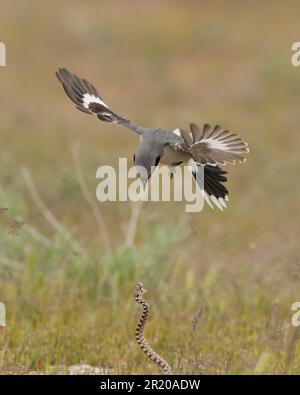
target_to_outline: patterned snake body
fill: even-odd
[[[155,364],[159,366],[161,373],[166,375],[171,374],[171,368],[169,364],[159,355],[154,351],[148,343],[144,336],[144,328],[147,321],[149,317],[150,309],[149,305],[143,298],[143,294],[147,291],[144,287],[142,283],[138,282],[136,288],[133,294],[134,298],[137,303],[141,304],[143,310],[140,318],[136,328],[135,335],[136,341],[142,350]]]

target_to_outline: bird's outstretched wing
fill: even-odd
[[[234,164],[237,162],[245,162],[245,157],[243,156],[249,152],[248,145],[235,133],[225,130],[225,131],[219,126],[212,127],[206,123],[203,127],[202,132],[196,124],[192,123],[190,125],[190,132],[180,129],[180,133],[183,141],[177,144],[177,148],[190,154],[195,161],[200,164],[218,165],[224,165],[228,163]]]
[[[56,73],[57,77],[62,84],[65,91],[68,96],[75,104],[77,109],[86,113],[97,116],[101,120],[107,122],[116,123],[133,130],[138,133],[137,127],[124,118],[114,113],[107,105],[99,94],[97,90],[91,83],[84,79],[79,78],[74,74],[63,68],[60,68]]]

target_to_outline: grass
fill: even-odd
[[[299,299],[299,222],[297,213],[300,191],[296,178],[299,173],[299,125],[300,71],[290,64],[291,43],[297,40],[299,3],[291,1],[288,7],[275,2],[271,6],[257,2],[204,4],[175,2],[100,2],[50,2],[46,12],[39,2],[31,0],[22,6],[11,1],[0,13],[0,22],[7,51],[7,67],[0,70],[2,103],[0,122],[0,202],[8,211],[0,214],[0,300],[7,306],[7,328],[0,328],[0,372],[22,374],[34,371],[51,373],[56,366],[65,371],[67,366],[81,362],[112,369],[116,373],[156,373],[157,369],[144,356],[134,341],[134,331],[140,309],[131,296],[136,282],[141,280],[148,289],[147,298],[153,311],[145,332],[149,343],[169,361],[176,373],[221,374],[298,374],[300,358],[299,331],[291,326],[291,305]],[[228,168],[231,199],[227,211],[222,213],[207,207],[200,214],[186,214],[182,204],[162,203],[145,203],[142,209],[133,246],[125,244],[132,207],[130,203],[96,203],[104,218],[112,250],[105,246],[95,216],[80,187],[71,149],[76,141],[81,142],[80,169],[93,199],[97,185],[96,170],[101,164],[116,164],[120,154],[131,159],[137,143],[135,136],[112,125],[105,125],[74,110],[54,77],[55,70],[62,65],[93,81],[116,112],[144,125],[172,128],[185,127],[190,121],[218,123],[236,131],[249,143],[251,153],[245,165]],[[30,195],[22,171],[22,165],[28,168],[41,199],[64,227],[54,229]],[[8,233],[10,218],[26,221],[18,235]]]

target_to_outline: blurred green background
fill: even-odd
[[[80,362],[111,369],[116,373],[154,373],[158,371],[144,356],[135,343],[134,330],[140,310],[131,296],[137,280],[143,282],[149,290],[147,297],[153,310],[146,334],[151,345],[169,361],[176,373],[299,373],[300,353],[299,332],[290,325],[292,303],[300,299],[299,214],[299,134],[300,69],[291,65],[291,44],[299,39],[299,1],[257,1],[53,1],[45,3],[33,0],[22,2],[13,0],[0,2],[0,40],[7,46],[7,67],[0,69],[1,92],[0,141],[0,206],[10,208],[1,214],[0,253],[0,301],[7,305],[7,327],[0,330],[0,373],[52,372]],[[228,167],[230,200],[227,211],[212,210],[206,205],[203,212],[191,214],[184,213],[184,203],[146,203],[142,208],[129,203],[98,203],[95,197],[97,168],[104,164],[116,165],[119,156],[128,156],[131,162],[138,141],[135,135],[114,125],[102,123],[74,109],[54,76],[58,67],[65,67],[94,83],[113,110],[141,125],[171,129],[188,126],[189,122],[219,124],[240,134],[249,144],[251,151],[244,166]],[[9,233],[10,218],[27,222],[17,234]],[[43,203],[41,207],[28,188],[32,180]],[[136,216],[138,220],[133,242],[128,241],[129,229]],[[79,143],[81,148],[75,164],[72,151]],[[84,182],[96,207],[91,208]],[[105,222],[106,243],[102,240]],[[59,220],[57,224],[46,208]]]

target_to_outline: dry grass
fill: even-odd
[[[134,328],[138,313],[130,292],[138,280],[147,283],[153,313],[146,333],[150,342],[173,366],[174,371],[180,373],[299,373],[300,352],[297,331],[290,326],[291,305],[299,299],[299,216],[297,211],[300,195],[297,179],[300,169],[299,154],[300,136],[299,132],[300,70],[290,66],[291,43],[299,39],[299,2],[289,0],[288,5],[276,2],[200,2],[82,1],[53,1],[45,7],[38,1],[30,0],[25,3],[12,1],[1,7],[0,22],[2,33],[1,40],[7,45],[7,67],[0,70],[1,96],[0,138],[1,143],[0,194],[1,207],[9,207],[9,212],[0,214],[27,222],[18,236],[8,233],[3,222],[0,237],[0,300],[7,305],[7,327],[0,331],[0,372],[50,372],[53,366],[67,366],[79,363],[113,369],[118,373],[153,373],[157,370],[146,361],[134,342]],[[250,145],[251,153],[246,164],[229,169],[230,205],[225,213],[207,207],[199,214],[185,214],[182,204],[146,203],[142,209],[135,242],[125,242],[132,208],[129,203],[99,204],[113,251],[106,248],[84,187],[94,196],[97,183],[95,172],[100,164],[115,164],[120,154],[131,158],[137,143],[136,136],[114,126],[101,123],[72,109],[53,73],[60,65],[92,80],[113,109],[146,126],[185,127],[190,121],[219,123],[240,133]],[[20,169],[22,165],[28,168],[43,202],[67,232],[54,230],[32,199]],[[78,182],[80,176],[72,158],[73,141],[80,141],[82,173],[86,185]]]

